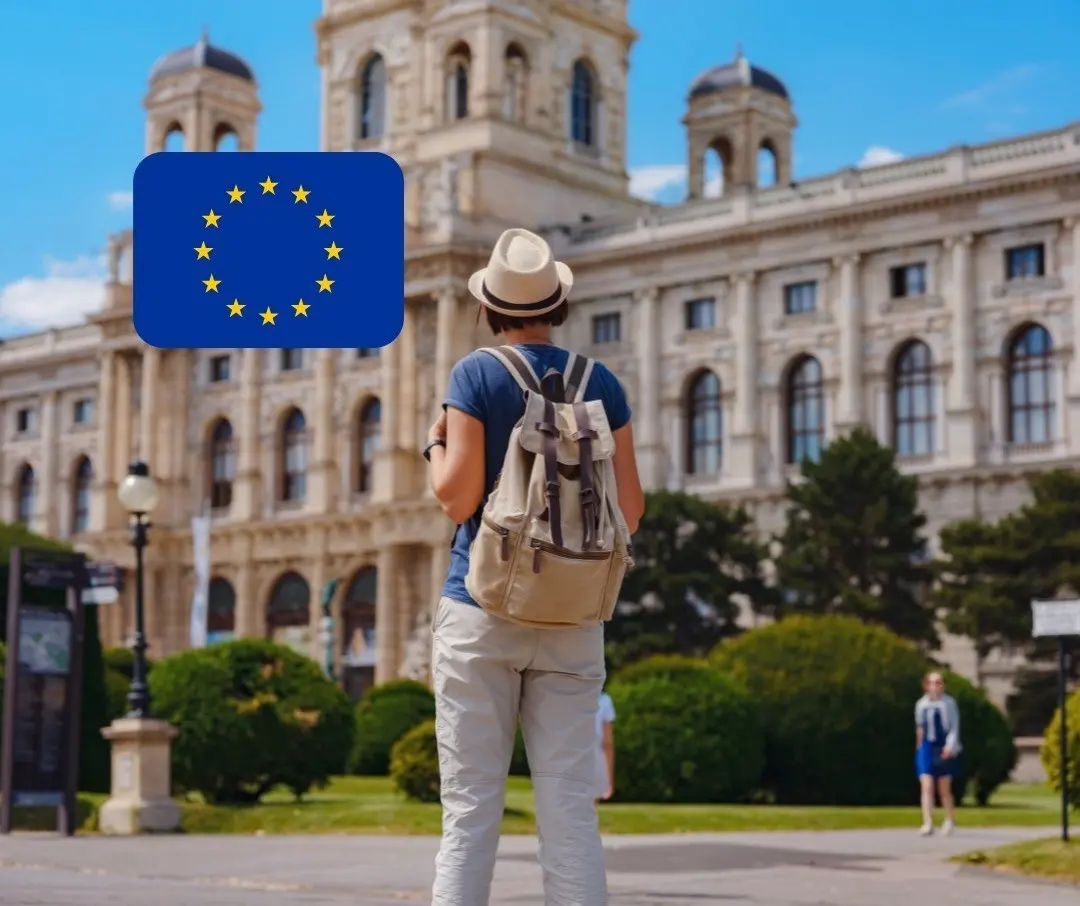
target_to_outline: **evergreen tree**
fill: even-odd
[[[776,561],[778,583],[784,595],[778,616],[791,613],[846,614],[887,627],[908,638],[935,646],[938,642],[933,612],[923,594],[931,575],[922,531],[927,521],[918,506],[917,480],[898,471],[893,450],[881,445],[867,428],[862,427],[832,442],[817,462],[803,461],[800,478],[787,484],[787,526],[778,539],[783,550]]]

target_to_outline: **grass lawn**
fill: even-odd
[[[1074,839],[1067,844],[1058,837],[1028,841],[986,851],[978,851],[957,857],[954,861],[987,867],[1000,871],[1071,882],[1080,885],[1080,840]]]
[[[327,788],[295,802],[288,793],[274,793],[254,807],[210,806],[198,801],[183,802],[183,829],[188,833],[301,834],[305,833],[406,834],[439,834],[441,817],[439,805],[411,803],[397,793],[386,778],[338,777]],[[609,834],[732,831],[828,830],[909,827],[918,823],[918,812],[914,807],[868,807],[862,808],[744,805],[687,805],[603,804],[600,810],[602,831]],[[963,807],[957,823],[969,826],[1053,826],[1057,819],[1058,798],[1047,787],[1008,785],[1001,788],[988,808]],[[510,778],[503,833],[533,834],[535,827],[532,791],[527,778]],[[18,810],[20,827],[50,830],[55,824],[53,812]],[[105,796],[81,796],[81,826],[90,832],[95,828],[94,812]]]

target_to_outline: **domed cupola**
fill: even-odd
[[[149,76],[150,82],[154,82],[161,78],[198,69],[207,69],[237,77],[250,82],[256,81],[249,65],[237,55],[210,44],[207,31],[204,29],[198,41],[193,45],[170,52],[159,59],[152,67]]]

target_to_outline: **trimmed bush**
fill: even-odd
[[[914,706],[921,693],[921,681],[928,663],[915,647],[885,628],[868,625],[849,617],[795,616],[719,644],[710,659],[720,669],[743,681],[761,704],[765,723],[767,764],[763,783],[781,803],[801,804],[872,805],[917,803],[918,787],[914,771]]]
[[[125,715],[129,711],[128,698],[131,682],[130,678],[116,670],[107,668],[104,676],[108,702],[108,714],[110,722]]]
[[[210,803],[253,803],[278,785],[288,787],[297,798],[341,770],[352,743],[354,720],[348,696],[322,673],[315,662],[285,647],[265,640],[243,639],[185,652],[158,662],[149,677],[155,714],[171,722],[180,732],[172,746],[174,783],[182,790],[198,791]]]
[[[395,786],[409,798],[421,802],[440,802],[440,772],[435,727],[435,722],[432,718],[412,728],[393,745],[390,760],[390,775]]]
[[[1074,808],[1080,808],[1080,689],[1070,695],[1066,702],[1067,716],[1066,775],[1068,780],[1070,805]],[[1048,728],[1040,751],[1041,760],[1051,786],[1060,793],[1062,774],[1060,756],[1061,710],[1057,708]]]
[[[710,669],[708,662],[702,659],[676,654],[657,654],[629,664],[616,672],[613,681],[620,683],[629,683],[655,677],[662,677],[678,681],[686,679],[691,681],[699,675],[702,668]]]
[[[657,674],[626,683],[614,682],[608,690],[616,709],[614,798],[621,801],[664,803],[734,802],[748,798],[757,786],[764,764],[764,742],[759,708],[743,685],[705,665],[698,665],[694,671],[684,667],[678,676]]]
[[[435,716],[435,702],[433,694],[425,684],[409,679],[397,679],[375,686],[367,691],[356,709],[354,742],[348,763],[348,771],[353,774],[385,776],[389,770],[391,748],[403,735],[414,727]]]
[[[986,806],[997,788],[1008,779],[1016,765],[1018,755],[1008,721],[1003,713],[986,697],[985,693],[965,678],[952,672],[944,672],[947,692],[955,698],[960,712],[962,752],[960,758],[960,775],[953,780],[954,794],[959,804],[970,793],[978,805]]]
[[[530,776],[530,771],[522,731],[519,725],[515,733],[514,747],[509,772],[510,776]]]

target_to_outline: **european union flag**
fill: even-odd
[[[164,348],[223,348],[274,347],[355,348],[384,346],[397,338],[404,320],[404,179],[399,165],[382,153],[162,152],[143,159],[134,175],[134,249],[133,310],[135,331],[148,345]]]

